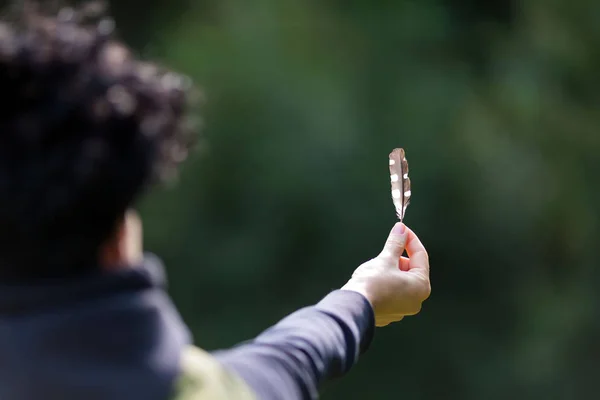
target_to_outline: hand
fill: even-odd
[[[401,223],[397,223],[392,230],[381,253],[375,258],[363,264],[357,268],[348,282],[342,289],[355,291],[366,297],[374,309],[376,326],[381,327],[401,320],[404,316],[417,314],[421,309],[422,303],[429,297],[431,290],[429,275],[429,264],[428,255],[424,247],[414,232]],[[409,257],[402,257],[405,247]]]

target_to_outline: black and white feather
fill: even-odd
[[[392,151],[389,156],[389,162],[391,185],[391,189],[392,197],[398,218],[402,222],[411,199],[411,183],[408,175],[409,169],[404,149],[398,148]]]

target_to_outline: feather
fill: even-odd
[[[392,151],[389,156],[389,162],[391,185],[391,189],[392,197],[398,218],[402,222],[407,208],[410,202],[411,194],[411,183],[408,174],[408,163],[406,158],[404,149],[398,148]]]

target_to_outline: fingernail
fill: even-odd
[[[397,223],[394,227],[392,231],[392,233],[401,235],[405,233],[406,228],[404,224],[402,223]]]

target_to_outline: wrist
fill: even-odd
[[[372,293],[364,282],[358,282],[351,278],[340,290],[352,291],[357,293],[363,296],[368,302],[373,310],[375,310],[375,301],[374,297]]]

